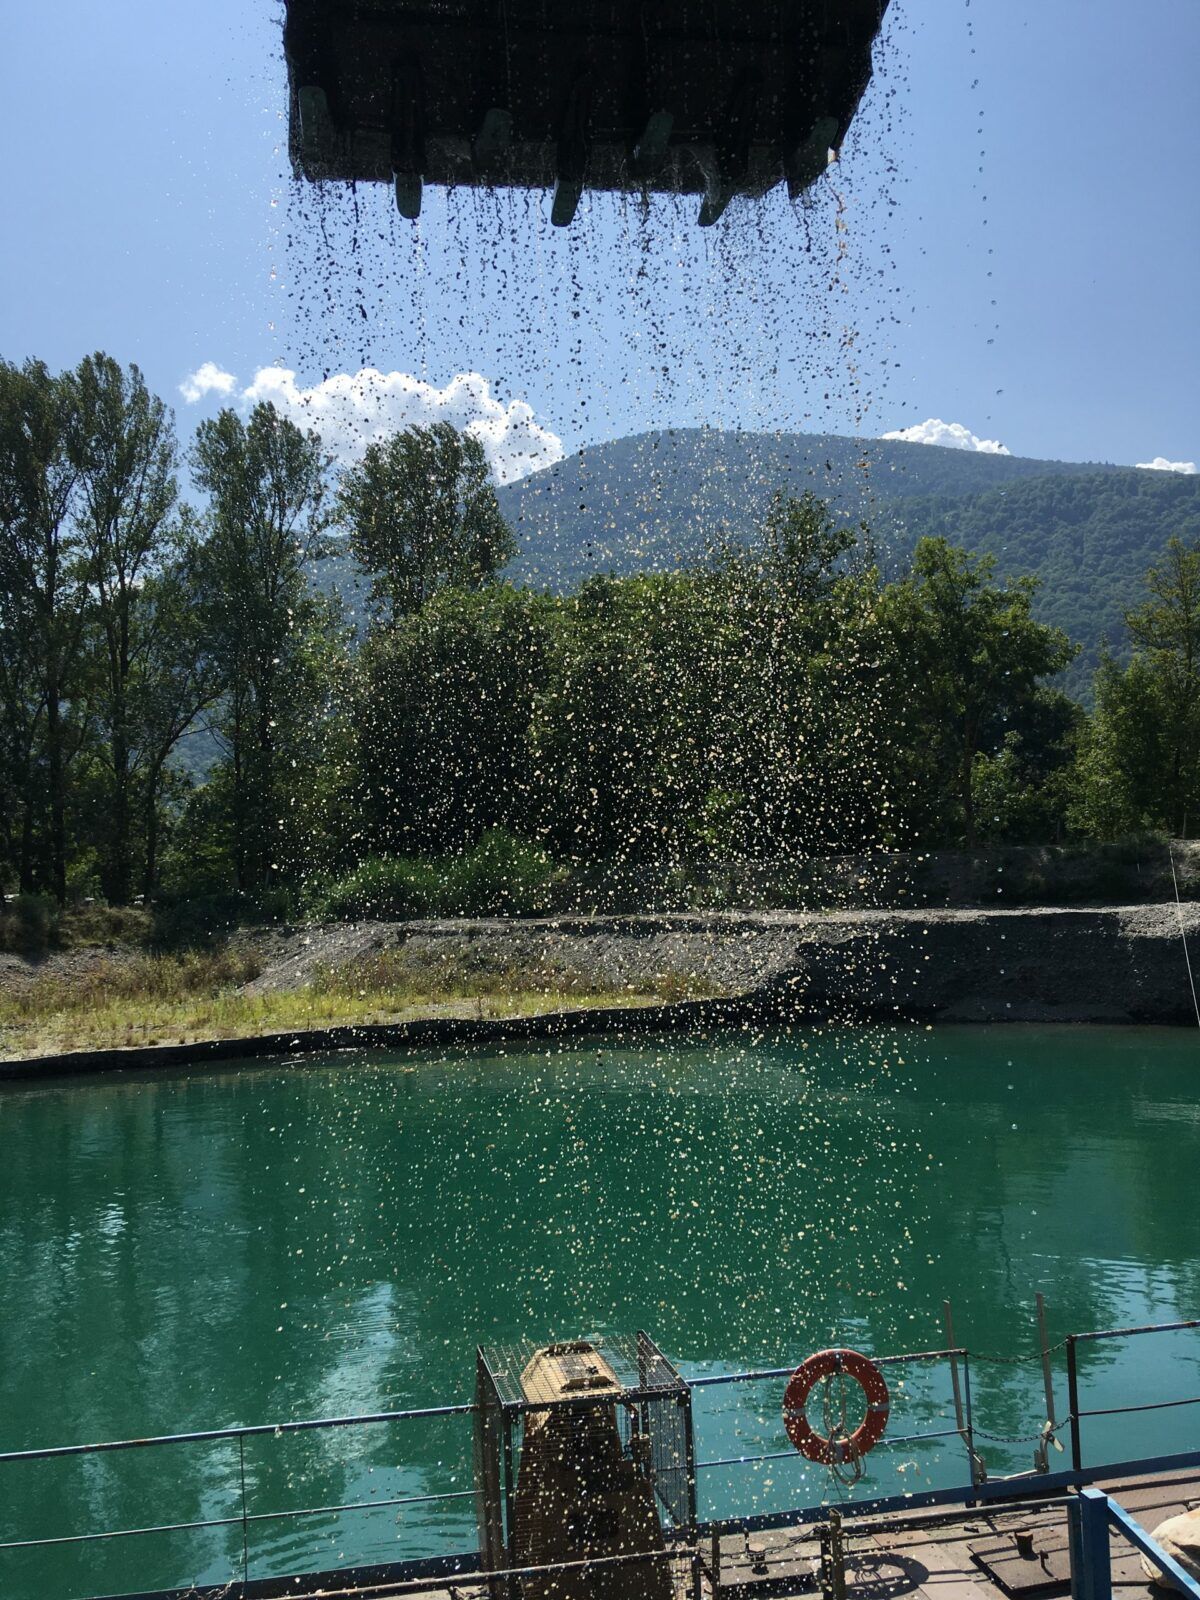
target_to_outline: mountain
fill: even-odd
[[[1090,463],[1048,461],[881,440],[865,441],[833,435],[735,433],[700,429],[641,434],[588,449],[498,491],[501,505],[518,535],[520,549],[507,574],[515,581],[566,592],[592,573],[667,570],[701,560],[716,537],[750,537],[776,491],[797,495],[809,488],[845,516],[868,519],[886,574],[899,572],[920,535],[937,533],[973,551],[995,554],[1001,575],[1035,574],[1041,582],[1036,611],[1084,646],[1079,659],[1060,681],[1068,691],[1086,698],[1104,639],[1120,654],[1124,644],[1123,610],[1138,598],[1143,574],[1172,536],[1200,539],[1200,477]]]
[[[505,574],[514,581],[564,593],[595,572],[668,570],[700,561],[717,537],[750,538],[777,490],[794,496],[810,489],[847,517],[868,519],[885,576],[898,575],[921,534],[941,535],[971,550],[995,555],[1001,576],[1034,573],[1042,582],[1035,607],[1040,617],[1065,629],[1083,650],[1059,684],[1086,701],[1104,640],[1120,655],[1126,646],[1122,612],[1141,596],[1141,578],[1172,536],[1200,539],[1200,476],[988,454],[893,441],[863,441],[835,435],[761,434],[695,429],[647,433],[595,446],[499,490],[500,505],[518,535],[519,553]],[[361,610],[362,586],[347,555],[336,554],[317,565],[318,586],[340,593],[352,612]]]
[[[875,517],[880,507],[910,497],[959,496],[1001,489],[1031,477],[1120,471],[1112,466],[1051,462],[882,440],[860,440],[834,435],[770,434],[682,429],[642,434],[592,447],[499,490],[500,505],[517,533],[521,551],[509,571],[514,580],[564,592],[595,571],[626,572],[667,569],[699,559],[717,535],[747,536],[754,530],[776,491],[796,496],[809,489],[847,515]]]

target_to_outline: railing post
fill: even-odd
[[[1073,1471],[1082,1471],[1082,1462],[1076,1343],[1075,1334],[1067,1336],[1065,1342],[1068,1385],[1068,1396],[1071,1430],[1072,1463]]]
[[[1048,1446],[1052,1441],[1057,1443],[1054,1436],[1057,1429],[1051,1360],[1047,1331],[1046,1310],[1043,1295],[1039,1290],[1036,1295],[1036,1306],[1046,1411],[1046,1429],[1035,1453],[1035,1469],[1045,1473],[1049,1471]]]
[[[1068,1504],[1072,1600],[1112,1600],[1112,1590],[1108,1498],[1103,1492],[1090,1487],[1082,1490]]]
[[[243,1584],[248,1583],[248,1513],[246,1491],[245,1460],[245,1434],[238,1435],[242,1525],[243,1559]]]
[[[845,1561],[845,1545],[840,1512],[835,1508],[831,1511],[829,1521],[816,1529],[820,1550],[819,1581],[823,1600],[846,1600]]]

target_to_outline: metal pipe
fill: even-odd
[[[1130,1414],[1200,1404],[1200,1396],[1175,1400],[1090,1410],[1085,1410],[1079,1413],[1079,1417],[1095,1417]]]
[[[1078,1579],[1072,1573],[1072,1590],[1078,1600],[1112,1600],[1111,1559],[1107,1496],[1093,1487],[1083,1490],[1073,1503],[1071,1512],[1077,1519],[1077,1531],[1071,1554],[1078,1556],[1081,1569]]]
[[[793,1448],[781,1451],[696,1462],[696,1470],[786,1459],[803,1460]],[[956,1428],[932,1432],[883,1438],[876,1448],[960,1436],[960,1431]]]
[[[778,1368],[706,1375],[683,1379],[693,1389],[732,1383],[790,1378],[796,1370],[794,1365]],[[874,1364],[880,1367],[920,1361],[932,1361],[965,1356],[967,1352],[962,1349],[941,1349],[881,1357],[871,1357]]]
[[[256,1513],[184,1523],[112,1530],[40,1539],[0,1542],[0,1551],[63,1544],[77,1544],[111,1539],[171,1532],[192,1531],[243,1524],[365,1510],[387,1509],[403,1506],[461,1499],[475,1498],[473,1489],[432,1495],[421,1495]]]
[[[674,1550],[656,1550],[645,1552],[632,1552],[543,1565],[469,1572],[465,1580],[472,1588],[512,1580],[578,1573],[585,1578],[596,1570],[665,1560],[674,1566],[686,1565],[694,1571],[694,1553]],[[322,1600],[348,1600],[352,1596],[374,1597],[413,1595],[428,1596],[435,1591],[428,1576],[409,1580],[379,1581],[343,1588],[321,1588]]]
[[[1089,1484],[1097,1479],[1113,1480],[1200,1467],[1200,1449],[1164,1456],[1103,1463],[1078,1471],[1070,1470],[1044,1475],[1036,1481],[1037,1501],[1031,1501],[1027,1492],[1036,1486],[1024,1478],[1017,1489],[1004,1478],[976,1484],[961,1484],[947,1489],[912,1492],[874,1498],[852,1503],[856,1527],[860,1519],[945,1506],[960,1506],[979,1515],[979,1505],[995,1505],[1014,1510],[1028,1509],[1054,1495]],[[817,1505],[701,1523],[698,1532],[701,1537],[709,1535],[715,1526],[725,1533],[768,1531],[820,1522],[828,1517],[828,1502]]]
[[[958,1368],[957,1351],[950,1356],[950,1369],[953,1399],[957,1429],[967,1449],[969,1466],[973,1483],[977,1481],[976,1457],[971,1443],[966,1424]],[[943,1303],[943,1317],[948,1347],[953,1350],[955,1346],[951,1305],[950,1299],[945,1299]]]
[[[1046,1418],[1053,1429],[1056,1425],[1052,1370],[1048,1340],[1045,1302],[1042,1293],[1038,1291],[1036,1297],[1038,1326],[1041,1351],[1046,1409]]]
[[[248,1527],[245,1464],[245,1441],[244,1436],[239,1438],[239,1466],[242,1524],[243,1564],[243,1583],[248,1583]]]
[[[971,1464],[972,1482],[976,1484],[985,1480],[987,1475],[985,1463],[977,1451],[974,1442],[973,1413],[970,1375],[969,1356],[965,1356],[963,1362],[965,1405],[967,1429],[966,1440]]]
[[[196,1443],[292,1433],[325,1428],[382,1424],[392,1422],[470,1414],[477,1409],[472,1403],[419,1409],[198,1431],[133,1439],[34,1449],[0,1453],[0,1464],[18,1461],[41,1460],[163,1445]]]
[[[1154,1333],[1160,1333],[1200,1328],[1200,1318],[1171,1323],[1151,1324],[1087,1332],[1075,1334],[1070,1337],[1080,1342]]]
[[[382,1500],[369,1500],[339,1504],[249,1514],[247,1521],[252,1522],[290,1519],[318,1515],[330,1515],[363,1510],[387,1509],[405,1506],[474,1498],[475,1490],[463,1490],[430,1495],[395,1497]]]

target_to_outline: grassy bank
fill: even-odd
[[[413,959],[405,950],[382,951],[368,960],[322,970],[304,987],[285,990],[255,989],[261,966],[254,955],[228,949],[214,952],[113,957],[92,960],[83,971],[40,975],[0,990],[0,1058],[224,1038],[334,1026],[396,1022],[438,1016],[489,1018],[528,1015],[568,1008],[640,1004],[699,997],[712,992],[701,981],[665,975],[651,982],[608,986],[561,966],[465,968]]]

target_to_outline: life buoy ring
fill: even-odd
[[[883,1436],[889,1416],[890,1395],[880,1368],[862,1354],[849,1349],[829,1349],[811,1355],[801,1364],[788,1382],[783,1401],[783,1420],[790,1443],[807,1459],[825,1465],[838,1465],[857,1460],[867,1454]],[[806,1407],[810,1393],[818,1381],[842,1372],[855,1380],[863,1391],[867,1404],[865,1419],[849,1438],[824,1436],[816,1432],[808,1421]]]

